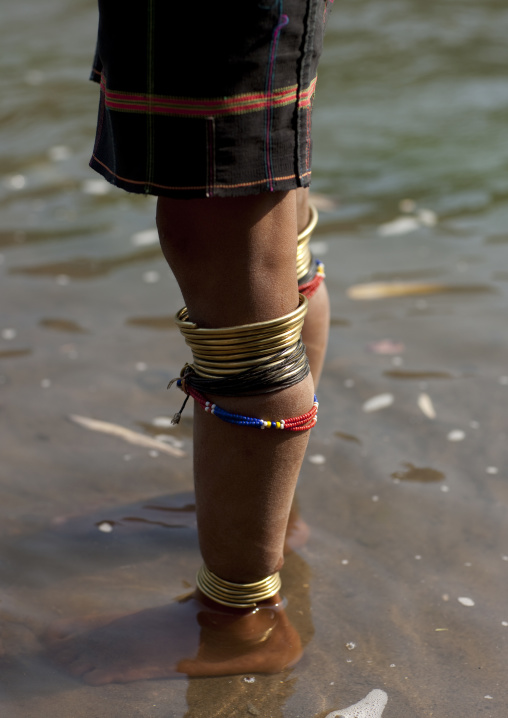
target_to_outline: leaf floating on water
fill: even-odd
[[[376,395],[365,402],[362,407],[363,411],[368,412],[372,412],[380,410],[385,408],[393,404],[394,398],[392,394],[386,393],[384,394]]]
[[[491,293],[497,291],[489,285],[458,285],[435,283],[392,281],[394,282],[373,282],[354,285],[347,290],[347,295],[350,299],[361,300],[370,300],[395,297],[436,294],[449,293]]]
[[[462,441],[465,439],[465,432],[461,430],[453,430],[449,432],[447,437],[449,441],[453,442],[457,442]]]
[[[471,607],[475,606],[475,603],[471,598],[467,597],[460,597],[456,600],[462,605],[467,607]]]
[[[308,461],[313,464],[316,465],[322,465],[326,462],[326,458],[322,455],[318,454],[314,455],[312,455],[308,457]]]
[[[415,231],[421,228],[421,225],[417,218],[413,217],[399,217],[392,221],[381,225],[378,229],[379,234],[382,236],[389,236],[405,234]]]
[[[436,412],[431,399],[427,394],[423,393],[418,396],[418,405],[423,414],[430,419],[436,419]]]
[[[381,718],[388,701],[388,695],[383,691],[379,689],[374,689],[364,699],[345,709],[331,712],[325,718]]]
[[[111,435],[120,438],[129,443],[151,449],[155,449],[175,457],[181,457],[185,456],[185,452],[180,449],[158,440],[128,429],[119,425],[89,418],[77,415],[69,415],[71,420],[87,429]]]

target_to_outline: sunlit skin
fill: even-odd
[[[252,610],[227,608],[216,604],[196,591],[184,600],[121,617],[111,615],[55,624],[44,637],[50,656],[70,673],[94,685],[182,675],[213,676],[243,673],[274,673],[295,664],[301,656],[301,641],[286,615],[279,594]],[[159,200],[157,218],[162,250],[178,281],[191,318],[201,326],[230,326],[276,318],[295,309],[298,299],[295,264],[297,233],[306,226],[309,215],[306,190],[223,200]],[[265,432],[229,425],[197,409],[194,418],[194,463],[197,519],[201,552],[207,566],[222,578],[239,583],[256,581],[281,569],[284,553],[303,544],[309,531],[292,506],[295,487],[308,439],[308,432]],[[309,343],[311,376],[285,391],[260,396],[237,398],[210,397],[230,411],[258,416],[287,417],[307,412],[312,405],[315,383],[321,372],[327,340],[329,311],[326,290],[323,284],[310,303],[304,329],[304,341]]]

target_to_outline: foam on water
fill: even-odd
[[[374,689],[362,700],[345,709],[332,712],[325,717],[328,718],[381,718],[383,712],[388,700],[387,693],[379,689]]]

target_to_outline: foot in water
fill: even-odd
[[[112,615],[76,621],[61,621],[51,627],[43,638],[49,656],[69,673],[92,685],[187,676],[218,676],[249,673],[276,673],[295,664],[301,656],[302,650],[300,639],[287,617],[279,595],[253,609],[231,609],[214,603],[197,591],[183,599],[167,606],[149,609],[125,616]]]

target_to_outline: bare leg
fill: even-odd
[[[328,292],[323,281],[316,293],[310,298],[308,311],[304,324],[302,335],[306,349],[316,390],[318,386],[323,366],[328,339],[330,315],[330,306]],[[308,203],[309,193],[308,189],[298,189],[296,193],[297,201],[297,214],[298,232],[302,231],[307,226],[309,218],[309,210]]]
[[[163,251],[178,280],[192,320],[204,327],[231,326],[278,317],[295,309],[298,303],[295,263],[297,226],[295,191],[237,199],[195,200],[158,200],[158,225]],[[55,629],[48,637],[55,659],[92,684],[168,676],[180,671],[192,675],[216,675],[249,671],[275,672],[295,662],[301,654],[300,640],[281,609],[278,595],[254,611],[219,607],[197,593],[185,601],[114,620],[110,618],[93,623],[91,632],[83,636],[76,635],[84,626]],[[308,433],[265,432],[226,424],[196,408],[194,428],[196,502],[201,550],[207,566],[220,577],[237,582],[257,581],[282,567],[284,538],[295,486],[308,438]],[[313,382],[311,376],[291,389],[259,397],[229,399],[210,397],[231,411],[269,418],[282,418],[304,413],[313,405]]]

